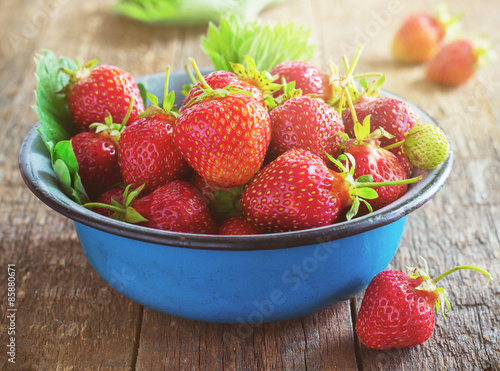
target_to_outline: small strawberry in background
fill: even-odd
[[[445,38],[450,38],[459,29],[459,20],[462,16],[451,16],[445,6],[441,5],[435,14],[430,13],[425,11],[415,12],[407,16],[399,28],[394,37],[392,45],[392,53],[395,59],[401,62],[410,63],[420,63],[428,61],[436,55],[445,41]]]
[[[447,271],[432,280],[429,276],[426,262],[425,269],[413,268],[408,268],[412,273],[408,275],[401,271],[395,270],[386,270],[375,276],[366,289],[356,322],[356,333],[361,341],[366,347],[379,350],[410,347],[421,344],[429,339],[433,331],[435,319],[434,305],[437,313],[441,310],[444,317],[444,306],[450,309],[446,291],[436,285],[440,280],[456,270],[469,269],[477,271],[488,277],[488,282],[491,277],[489,273],[482,269],[468,265],[458,266]]]
[[[430,81],[446,85],[455,86],[460,85],[466,82],[475,75],[476,71],[489,60],[495,58],[495,54],[491,51],[491,42],[486,38],[478,38],[474,40],[466,39],[455,40],[442,47],[437,55],[428,62],[426,69],[426,78]]]

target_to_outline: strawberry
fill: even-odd
[[[275,77],[275,83],[281,84],[283,79],[285,79],[286,83],[295,82],[295,88],[302,90],[302,94],[312,94],[326,101],[331,100],[331,95],[329,87],[329,76],[315,66],[303,61],[284,61],[275,66],[270,72]],[[284,93],[283,90],[279,90],[272,94],[275,98]]]
[[[115,139],[105,132],[81,132],[70,139],[72,148],[78,164],[78,173],[86,192],[90,199],[94,199],[109,188],[114,185],[122,181],[120,170],[118,163],[117,150],[118,145]]]
[[[407,178],[406,170],[393,153],[379,146],[380,142],[377,138],[381,135],[374,135],[370,133],[370,116],[367,116],[362,124],[356,121],[355,128],[356,140],[343,143],[346,147],[344,153],[352,157],[354,161],[350,160],[355,164],[353,175],[355,179],[366,175],[370,176],[373,182],[390,182],[408,179]],[[378,198],[369,201],[373,210],[377,210],[391,203],[399,198],[406,193],[408,185],[406,184],[377,187]]]
[[[327,153],[336,158],[340,153],[340,145],[341,137],[339,134],[344,132],[344,128],[341,117],[334,109],[326,104],[322,101],[309,96],[300,95],[289,98],[273,109],[269,112],[271,123],[271,140],[269,148],[269,155],[271,159],[275,158],[290,149],[295,148],[303,148],[317,155],[325,162],[328,160]]]
[[[147,110],[126,127],[121,134],[118,155],[118,159],[122,176],[126,184],[131,184],[136,186],[144,184],[144,194],[149,193],[172,180],[184,178],[188,173],[190,168],[173,143],[173,132],[177,115],[171,111],[175,98],[175,92],[170,92],[167,96],[169,70],[167,68],[163,108],[159,107],[157,98],[152,95],[148,95],[153,103]]]
[[[121,122],[125,116],[132,98],[134,101],[130,118],[132,119],[144,110],[144,104],[140,94],[139,88],[134,79],[129,73],[117,67],[108,65],[103,65],[93,69],[98,60],[92,60],[81,67],[76,73],[68,70],[62,70],[70,76],[69,82],[60,92],[68,95],[68,106],[74,122],[75,127],[79,131],[88,131],[90,124],[97,122],[104,122],[105,117],[110,114],[117,122]]]
[[[491,278],[489,273],[479,268],[471,266],[459,266],[449,270],[432,280],[428,274],[428,270],[409,268],[413,273],[408,275],[401,271],[389,270],[381,272],[374,277],[366,289],[358,315],[355,327],[358,337],[365,346],[372,349],[388,349],[409,347],[423,343],[431,336],[435,322],[434,305],[437,312],[441,308],[444,317],[444,303],[450,308],[446,291],[442,288],[436,287],[436,283],[449,274],[459,269],[473,269]]]
[[[222,187],[232,187],[246,184],[261,167],[270,141],[270,124],[268,110],[250,95],[231,92],[231,89],[223,89],[213,90],[205,81],[194,64],[197,75],[204,87],[204,92],[196,98],[196,102],[183,110],[177,119],[174,131],[174,142],[178,150],[193,169],[204,178]]]
[[[227,219],[223,222],[219,228],[218,235],[253,235],[260,234],[259,230],[243,216],[234,216]]]
[[[447,85],[456,86],[465,83],[475,74],[477,70],[486,60],[490,59],[492,55],[490,49],[491,48],[488,41],[484,39],[478,40],[476,42],[466,39],[460,39],[449,43],[443,47],[435,57],[427,63],[426,74],[426,78],[430,81]]]
[[[370,119],[371,127],[375,130],[379,128],[392,135],[391,137],[380,137],[380,144],[382,148],[404,140],[406,135],[420,118],[420,115],[408,104],[398,99],[387,97],[366,97],[360,99],[354,106],[354,113],[357,121],[362,122],[370,114]],[[354,120],[351,108],[347,108],[343,113],[342,117],[346,133],[351,137],[355,137],[354,128]],[[411,167],[403,153],[401,146],[390,149],[398,158],[405,168],[409,175],[411,172]]]
[[[445,36],[450,34],[450,30],[458,25],[459,17],[449,15],[445,8],[435,15],[424,11],[410,14],[402,23],[394,37],[392,45],[392,52],[394,57],[399,61],[409,63],[419,63],[428,61],[436,55],[444,42]]]
[[[189,182],[182,180],[174,180],[157,189],[150,194],[134,201],[132,205],[136,212],[147,220],[139,223],[140,225],[151,228],[178,232],[204,234],[217,234],[217,227],[210,214],[206,201],[195,187]]]
[[[449,154],[450,150],[450,145],[443,131],[435,125],[431,123],[417,123],[406,135],[405,140],[386,147],[386,149],[401,146],[404,154],[412,166],[419,169],[433,169],[445,161]]]
[[[142,192],[144,185],[132,190],[131,185],[126,186],[121,201],[107,202],[108,197],[103,195],[102,202],[93,202],[85,204],[83,206],[98,212],[102,209],[112,211],[111,218],[129,223],[141,225],[150,228],[187,233],[210,234],[217,234],[218,228],[210,215],[206,201],[196,188],[189,182],[182,180],[174,180],[158,188],[148,195],[138,198]]]
[[[291,149],[266,166],[246,187],[243,192],[241,203],[242,212],[256,227],[263,231],[272,233],[306,229],[333,224],[336,220],[338,214],[351,203],[349,188],[342,175],[329,169],[318,156],[304,149]]]
[[[268,165],[255,176],[245,188],[242,195],[241,206],[243,215],[257,227],[264,232],[281,232],[306,229],[328,225],[336,222],[342,212],[351,206],[352,210],[346,218],[350,219],[357,211],[360,201],[366,202],[361,198],[376,198],[378,193],[369,187],[375,186],[392,185],[392,183],[365,183],[366,177],[360,180],[354,180],[352,167],[348,169],[335,159],[329,157],[342,171],[336,172],[328,168],[324,162],[316,155],[304,149],[290,149]],[[405,182],[414,182],[420,178],[416,178]]]

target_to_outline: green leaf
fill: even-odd
[[[232,14],[221,19],[218,27],[212,23],[208,26],[207,35],[202,40],[202,49],[211,60],[212,64],[216,70],[226,70],[232,72],[231,63],[245,64],[245,55],[255,60],[255,68],[260,71],[271,70],[279,63],[288,60],[299,60],[308,61],[312,59],[316,46],[309,43],[311,30],[303,26],[299,26],[292,23],[285,24],[279,23],[272,25],[265,25],[258,21],[246,22],[236,15]]]
[[[111,7],[112,12],[129,17],[136,20],[149,23],[159,23],[165,25],[177,25],[188,26],[196,24],[205,24],[210,21],[217,22],[227,13],[234,13],[239,15],[242,19],[249,20],[254,20],[262,10],[273,4],[283,2],[288,0],[192,0],[188,1],[178,0],[120,0]]]
[[[71,115],[68,107],[66,95],[59,93],[69,81],[69,76],[60,70],[63,69],[77,72],[79,62],[70,60],[64,57],[57,59],[53,52],[46,50],[43,55],[37,55],[35,60],[36,70],[37,88],[35,92],[36,102],[33,108],[41,124],[37,129],[49,150],[54,171],[60,181],[63,192],[79,204],[86,202],[88,198],[78,174],[78,164],[69,139],[76,134]]]
[[[140,82],[138,83],[137,84],[139,89],[140,95],[144,103],[146,104],[148,96],[147,90],[144,84]]]

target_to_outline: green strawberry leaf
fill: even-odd
[[[212,23],[208,26],[207,35],[202,40],[202,50],[211,60],[213,67],[217,70],[226,70],[232,72],[231,63],[245,64],[245,55],[255,60],[255,69],[261,71],[269,71],[281,62],[289,60],[298,60],[307,61],[311,60],[317,47],[309,43],[311,29],[291,23],[285,24],[281,23],[266,25],[258,21],[245,23],[238,15],[232,14],[221,19],[218,26]]]
[[[33,108],[41,124],[37,129],[50,153],[53,169],[61,184],[63,192],[79,204],[89,201],[78,174],[78,165],[69,139],[76,134],[65,94],[58,94],[69,81],[69,76],[60,70],[63,69],[77,72],[79,62],[70,60],[64,57],[57,59],[53,52],[46,50],[43,55],[37,55],[35,60],[36,70],[37,88],[35,92],[36,102]]]
[[[137,84],[139,89],[140,95],[144,103],[146,104],[148,96],[147,90],[146,87],[143,83],[139,82]]]
[[[178,25],[189,26],[195,24],[202,24],[212,21],[218,22],[221,17],[230,12],[236,13],[243,18],[250,20],[256,19],[259,13],[264,9],[271,5],[288,0],[205,0],[191,1],[169,0],[119,0],[112,6],[111,10],[115,13],[123,15],[139,21],[150,23],[157,23],[165,25]]]

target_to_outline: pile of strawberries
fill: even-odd
[[[148,94],[151,104],[146,110],[138,86],[130,74],[112,65],[94,68],[95,60],[76,72],[66,71],[70,76],[69,84],[62,91],[67,94],[69,109],[78,132],[70,141],[78,164],[78,174],[91,201],[85,205],[97,212],[123,221],[169,231],[205,234],[251,234],[283,232],[331,225],[384,207],[402,196],[410,183],[418,181],[420,177],[411,178],[413,168],[428,169],[439,165],[448,155],[449,147],[444,133],[433,124],[422,122],[413,108],[401,100],[379,96],[379,89],[384,76],[369,84],[365,78],[357,84],[352,73],[359,56],[359,51],[350,65],[345,58],[346,73],[341,77],[335,67],[329,76],[311,64],[295,61],[282,62],[269,72],[258,72],[252,60],[247,57],[246,66],[233,64],[233,71],[215,71],[202,77],[193,59],[191,63],[198,79],[194,81],[182,106],[174,108],[175,92],[168,92],[168,69],[163,102]]]

